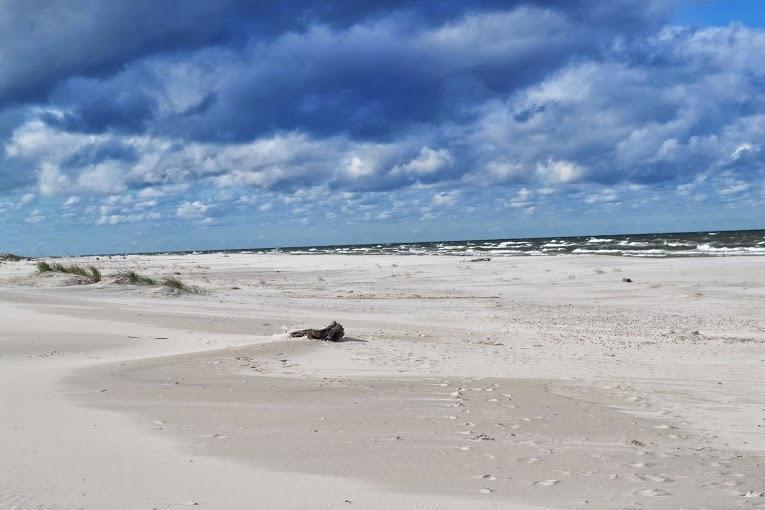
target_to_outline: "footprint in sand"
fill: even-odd
[[[495,491],[493,489],[484,487],[479,489],[479,493],[484,494],[489,494]]]
[[[450,392],[450,396],[455,397],[459,397],[465,390],[465,388],[463,387],[459,387],[457,390],[451,393]]]
[[[639,491],[638,494],[642,496],[651,497],[658,497],[671,496],[672,494],[666,491],[658,489],[652,489],[644,489]]]
[[[666,477],[659,474],[655,475],[645,475],[645,478],[651,481],[656,482],[667,483],[671,483],[675,481],[672,478]]]
[[[674,482],[674,480],[660,475],[654,475],[650,474],[642,475],[637,474],[632,476],[637,479],[643,481],[650,481],[658,483],[669,483]]]
[[[559,480],[554,479],[550,479],[548,480],[538,481],[534,483],[535,486],[546,487],[550,487],[558,484]]]
[[[646,468],[654,466],[655,464],[648,462],[638,462],[636,463],[628,464],[629,467],[638,468]]]

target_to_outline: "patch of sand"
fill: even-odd
[[[193,504],[202,508],[304,507],[421,508],[580,508],[732,508],[765,505],[762,465],[765,448],[765,289],[758,258],[670,259],[652,260],[586,256],[499,258],[476,265],[452,257],[244,255],[240,254],[82,259],[99,267],[106,277],[97,285],[74,285],[63,277],[36,277],[29,261],[0,265],[0,420],[0,508],[169,508]],[[157,277],[172,275],[208,291],[205,295],[165,294],[154,288],[117,285],[107,275],[126,266]],[[324,326],[334,319],[344,324],[349,341],[333,344],[287,338],[284,329]]]

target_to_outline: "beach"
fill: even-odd
[[[647,258],[588,255],[498,257],[482,260],[462,256],[213,253],[70,258],[65,263],[97,267],[103,276],[96,284],[70,274],[38,273],[34,261],[3,262],[0,272],[0,509],[342,508],[765,508],[765,286],[762,257],[685,257]],[[335,343],[289,337],[289,330],[324,327],[335,319],[345,327],[345,341]],[[157,280],[154,285],[132,285],[113,275],[129,269]],[[181,290],[160,283],[168,276],[184,282]]]

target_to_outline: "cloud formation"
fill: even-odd
[[[332,2],[209,2],[188,0],[182,9],[159,9],[155,2],[90,0],[31,2],[12,0],[0,6],[0,196],[5,218],[11,210],[25,211],[27,222],[46,217],[45,204],[56,204],[68,226],[190,222],[239,226],[254,217],[265,222],[332,225],[351,216],[368,222],[445,221],[462,213],[492,218],[547,214],[551,218],[620,205],[627,225],[630,212],[668,198],[691,205],[706,200],[732,207],[761,202],[765,164],[764,31],[739,24],[692,28],[671,25],[672,2],[633,0],[550,0],[459,2]]]

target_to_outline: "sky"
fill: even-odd
[[[327,244],[765,228],[765,4],[760,0],[477,0],[469,2],[426,0],[355,1],[121,0],[5,0],[0,3],[0,252],[42,255],[220,249]]]

